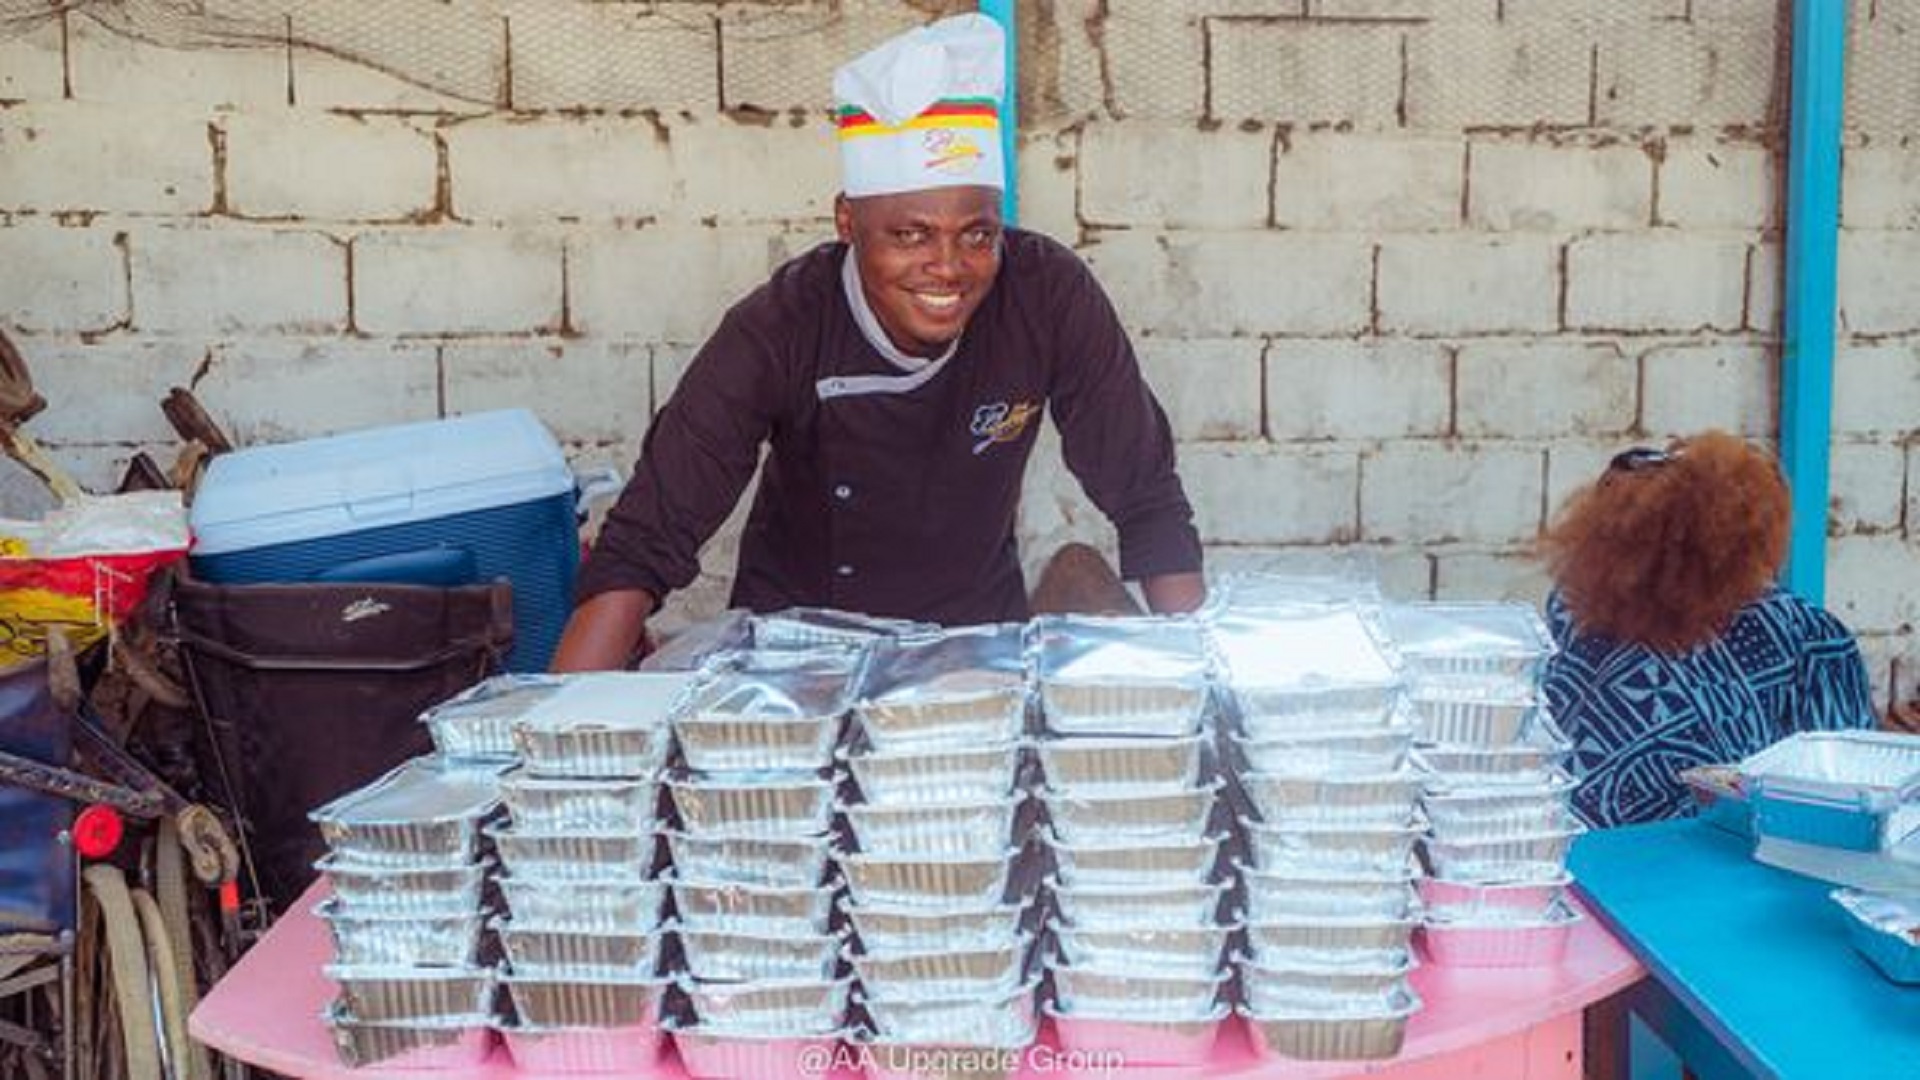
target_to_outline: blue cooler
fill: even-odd
[[[193,573],[209,583],[374,582],[453,586],[504,578],[512,583],[515,638],[507,663],[512,671],[539,671],[547,666],[571,609],[571,590],[579,556],[576,481],[556,441],[531,412],[512,409],[239,450],[213,459],[195,495],[191,511]]]

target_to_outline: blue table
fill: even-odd
[[[1683,820],[1594,832],[1578,840],[1569,861],[1590,907],[1653,974],[1628,992],[1628,1007],[1675,1050],[1700,1080],[1734,1080],[1753,1076],[1816,1080],[1920,1078],[1920,990],[1891,984],[1848,945],[1843,914],[1827,897],[1833,886],[1753,862],[1747,841],[1698,821]]]

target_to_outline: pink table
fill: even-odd
[[[1096,1073],[1179,1080],[1186,1075],[1307,1079],[1363,1075],[1395,1080],[1451,1080],[1467,1076],[1494,1076],[1509,1080],[1579,1080],[1582,1065],[1581,1016],[1584,1007],[1633,984],[1646,973],[1633,956],[1591,917],[1578,924],[1565,963],[1552,969],[1452,969],[1429,964],[1416,971],[1413,981],[1426,1006],[1411,1019],[1403,1052],[1392,1061],[1369,1063],[1306,1063],[1256,1057],[1240,1022],[1231,1021],[1205,1070],[1150,1068]],[[190,1018],[192,1036],[222,1053],[283,1075],[320,1080],[451,1080],[449,1072],[343,1067],[319,1018],[335,991],[319,970],[332,951],[324,925],[309,912],[325,895],[325,884],[316,884],[207,996]],[[517,1069],[501,1047],[484,1068],[464,1071],[460,1080],[531,1080],[542,1075]],[[681,1080],[686,1074],[671,1054],[658,1065],[628,1074],[636,1080]],[[1052,1059],[1053,1068],[1029,1067],[1023,1077],[1075,1077]],[[1042,1042],[1053,1045],[1052,1032],[1043,1025]]]

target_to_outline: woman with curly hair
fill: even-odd
[[[1555,719],[1573,741],[1573,770],[1582,780],[1574,805],[1587,823],[1600,828],[1688,814],[1691,800],[1677,773],[1697,765],[1735,762],[1793,732],[1870,726],[1873,718],[1867,674],[1852,635],[1835,617],[1774,584],[1786,551],[1792,509],[1786,485],[1772,457],[1723,432],[1708,432],[1661,449],[1638,447],[1616,455],[1600,478],[1572,494],[1544,537],[1544,552],[1555,587],[1547,606],[1548,623],[1562,651],[1550,662],[1544,688]]]

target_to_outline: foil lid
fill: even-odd
[[[778,612],[751,616],[751,639],[753,647],[763,649],[803,648],[830,643],[865,645],[884,639],[933,631],[939,629],[931,624],[824,608],[791,607]]]
[[[846,711],[850,704],[850,687],[847,673],[829,675],[807,674],[770,675],[755,673],[730,673],[719,677],[696,691],[685,706],[684,715],[697,720],[748,719],[804,719],[834,716]]]
[[[1409,658],[1543,658],[1559,651],[1535,608],[1527,604],[1509,603],[1388,604],[1382,613],[1389,635],[1396,646]]]
[[[1025,680],[1024,623],[978,626],[938,631],[882,642],[876,645],[869,661],[861,694],[865,700],[895,703],[978,697],[1022,688]]]
[[[420,716],[421,721],[480,723],[495,721],[508,723],[522,716],[554,694],[566,680],[564,676],[544,674],[504,674],[487,678],[451,698],[424,711]]]
[[[1920,945],[1920,895],[1898,895],[1868,892],[1852,889],[1837,889],[1829,894],[1831,899],[1862,923],[1873,929],[1899,938],[1907,945]]]
[[[668,638],[641,660],[638,666],[640,671],[691,671],[702,667],[715,657],[727,652],[750,648],[752,641],[751,615],[743,609],[730,609],[712,618],[692,623]]]
[[[568,676],[555,692],[526,715],[522,723],[535,730],[555,731],[586,727],[633,730],[661,727],[696,683],[696,674],[681,672],[598,672]]]
[[[500,804],[499,777],[506,764],[495,765],[454,763],[435,757],[419,757],[405,763],[370,784],[342,796],[310,812],[310,820],[349,826],[380,825],[475,820],[491,814]]]
[[[1377,607],[1384,601],[1372,568],[1356,566],[1332,566],[1320,572],[1245,571],[1227,576],[1214,592],[1218,599],[1214,607],[1223,612],[1283,611],[1354,605]]]
[[[1396,657],[1383,645],[1375,624],[1358,607],[1348,606],[1265,616],[1233,612],[1214,621],[1211,635],[1233,687],[1312,690],[1322,688],[1399,685],[1403,676]]]
[[[1141,682],[1203,684],[1208,672],[1206,642],[1199,624],[1190,618],[1104,618],[1081,616],[1044,616],[1032,621],[1031,647],[1039,676],[1043,681],[1136,684]]]

